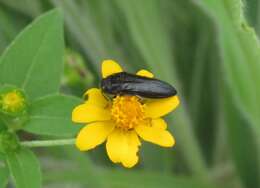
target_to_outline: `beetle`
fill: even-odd
[[[135,95],[146,98],[165,98],[173,96],[177,94],[177,92],[175,88],[168,83],[154,78],[150,78],[133,74],[132,74],[125,72],[119,72],[121,73],[116,73],[109,76],[101,80],[101,88],[104,93],[115,95]]]

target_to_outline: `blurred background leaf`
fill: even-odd
[[[253,29],[246,22],[242,9],[243,6],[242,1],[229,0],[224,3],[209,1],[205,0],[204,3],[212,12],[215,19],[218,19],[219,29],[220,33],[219,42],[221,46],[223,58],[222,68],[224,75],[222,80],[224,89],[223,92],[226,102],[224,107],[227,120],[226,125],[228,129],[229,138],[231,149],[236,166],[244,184],[248,187],[256,186],[256,187],[260,186],[259,182],[260,172],[260,120],[260,110],[259,106],[260,102],[258,97],[260,93],[260,87],[257,86],[260,82],[260,75],[256,72],[260,72],[260,67],[259,60],[260,56],[259,49],[260,51],[259,41]]]
[[[0,0],[1,3],[5,6],[18,12],[31,17],[34,17],[40,14],[42,10],[41,3],[38,1],[32,1],[34,2],[27,0],[23,0],[19,1],[13,0],[6,1],[4,0]]]

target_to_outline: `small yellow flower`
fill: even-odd
[[[111,101],[106,99],[103,95],[101,90],[96,88],[92,88],[85,92],[87,99],[84,104],[77,106],[72,113],[72,121],[79,123],[89,123],[78,133],[76,140],[76,145],[80,151],[86,151],[92,149],[106,141],[106,147],[107,153],[111,161],[115,163],[122,163],[122,165],[129,168],[134,166],[138,161],[138,157],[137,153],[140,145],[141,145],[140,138],[146,141],[165,147],[171,147],[176,143],[173,137],[167,129],[167,124],[161,117],[174,110],[179,104],[179,98],[176,96],[160,99],[150,99],[142,100],[136,96],[117,96]],[[105,60],[102,65],[102,77],[104,78],[112,74],[124,71],[115,61],[109,60]],[[145,70],[141,70],[136,73],[139,75],[149,77],[153,77],[153,74]]]
[[[26,103],[25,98],[21,91],[16,90],[12,90],[8,92],[1,95],[0,98],[0,106],[2,110],[3,111],[7,113],[18,113],[24,110],[26,106]]]

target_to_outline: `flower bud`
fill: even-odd
[[[2,153],[13,152],[19,149],[20,145],[19,146],[19,141],[15,133],[10,132],[6,131],[1,131],[0,134],[0,152]]]
[[[7,114],[13,116],[17,116],[25,111],[26,111],[27,106],[26,103],[26,99],[24,93],[20,90],[16,88],[10,87],[5,87],[0,90],[0,111],[5,114]]]

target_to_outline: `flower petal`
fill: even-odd
[[[110,75],[121,72],[123,71],[120,65],[116,62],[112,60],[104,60],[102,63],[102,77],[105,78]]]
[[[146,70],[142,69],[143,70],[139,70],[136,74],[137,75],[146,77],[151,78],[155,77],[154,76],[152,73]]]
[[[84,98],[87,98],[86,103],[91,104],[102,107],[106,107],[108,105],[108,101],[106,99],[103,95],[100,89],[96,88],[92,88],[88,90],[84,93]]]
[[[135,129],[139,136],[146,141],[159,145],[165,147],[171,147],[175,144],[175,140],[172,135],[171,135],[169,131],[161,129],[161,128],[151,126],[143,125],[138,125]]]
[[[109,109],[106,109],[86,103],[84,104],[82,104],[74,108],[73,112],[72,113],[72,121],[73,121],[77,123],[88,123],[96,121],[102,121],[109,120],[111,119],[111,115]]]
[[[147,101],[145,105],[144,106],[145,113],[146,117],[154,118],[158,118],[163,116],[169,113],[175,109],[179,104],[180,102],[178,96],[172,96],[174,97],[170,97],[161,99],[155,99]]]
[[[76,145],[79,150],[84,151],[89,150],[94,148],[98,145],[102,144],[106,139],[108,135],[112,132],[115,126],[114,122],[106,121],[104,122],[97,122],[87,125],[83,128],[82,128],[77,136],[76,141]]]
[[[151,123],[152,127],[153,127],[165,130],[167,128],[167,124],[164,119],[160,118],[156,119],[152,119]]]
[[[111,161],[115,163],[119,163],[121,162],[125,167],[130,168],[134,166],[138,161],[138,157],[137,154],[138,150],[138,146],[141,144],[137,135],[134,131],[126,131],[116,128],[115,128],[113,132],[108,136],[106,145],[107,153]]]

